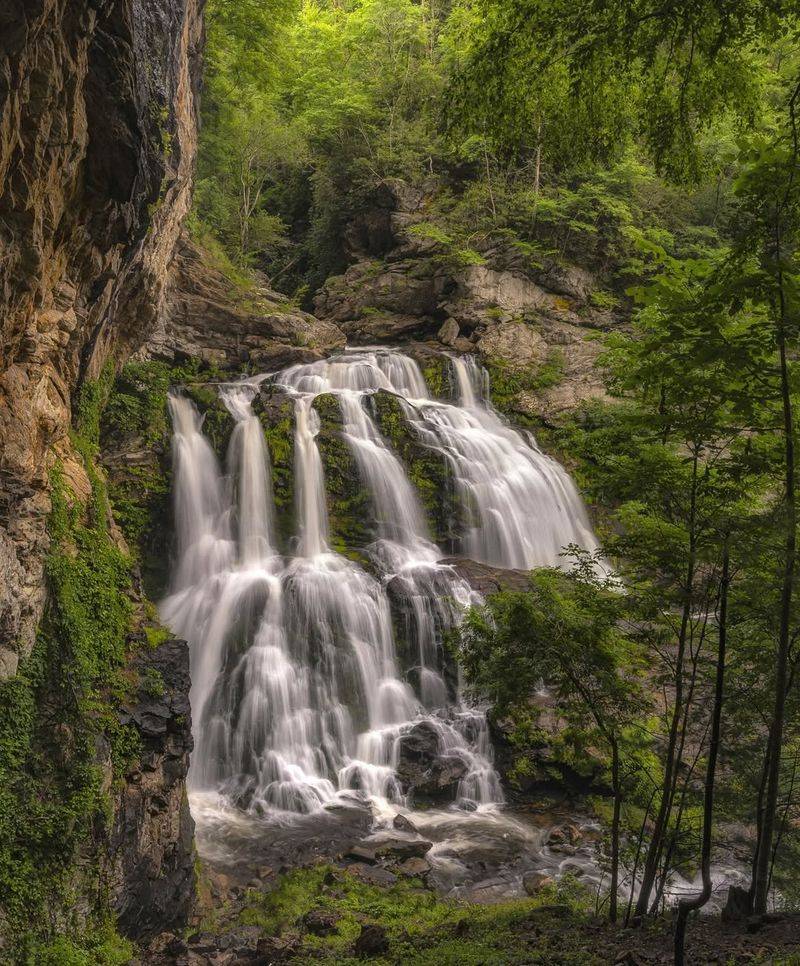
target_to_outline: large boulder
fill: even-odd
[[[467,774],[468,765],[462,758],[444,751],[439,733],[433,723],[423,720],[415,725],[399,738],[397,773],[398,778],[406,792],[411,792],[416,799],[424,799],[436,801],[451,800],[455,798],[460,780]]]
[[[441,565],[450,565],[458,575],[467,581],[471,587],[485,597],[501,591],[526,591],[530,589],[530,575],[528,571],[501,568],[479,562],[463,557],[449,557],[441,561]]]

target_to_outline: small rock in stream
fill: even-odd
[[[423,857],[432,849],[433,842],[420,838],[411,840],[403,839],[393,839],[379,843],[375,848],[374,855],[380,858],[388,858],[397,860],[414,857]]]
[[[393,822],[393,826],[396,830],[408,832],[415,834],[418,834],[418,830],[408,817],[399,813],[394,816]]]
[[[522,880],[523,887],[526,893],[531,896],[535,896],[543,889],[552,885],[554,881],[552,877],[546,872],[539,870],[534,870],[524,873]]]

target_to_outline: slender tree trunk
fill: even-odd
[[[630,921],[637,875],[638,871],[647,820],[657,791],[657,787],[654,787],[647,805],[640,827],[637,839],[637,845],[631,877],[631,882],[625,917],[625,925],[628,926]]]
[[[721,740],[721,722],[723,705],[727,640],[727,616],[730,567],[728,537],[723,544],[723,553],[718,630],[718,639],[714,699],[704,795],[703,824],[701,860],[702,890],[697,896],[679,901],[675,935],[674,958],[675,966],[684,966],[685,934],[690,913],[703,907],[711,897],[712,885],[710,868],[716,768]]]
[[[496,220],[497,215],[494,194],[492,185],[488,149],[485,138],[484,139],[484,157],[486,177],[490,200],[493,220]]]
[[[537,128],[537,135],[535,157],[534,184],[534,193],[535,203],[538,202],[538,198],[540,193],[541,169],[541,163],[542,151],[541,138],[542,124],[540,118]]]
[[[779,354],[784,440],[785,496],[785,553],[781,593],[780,618],[776,663],[774,702],[767,747],[768,762],[767,779],[762,820],[758,838],[758,853],[751,893],[754,913],[762,916],[767,910],[773,838],[776,824],[779,792],[781,759],[791,639],[790,633],[795,565],[797,517],[793,415],[786,343],[786,310],[781,261],[781,246],[780,227],[776,226],[775,254],[778,264],[778,287],[779,307],[777,333]]]
[[[611,832],[611,872],[609,918],[612,923],[616,923],[618,915],[619,869],[620,832],[621,792],[620,767],[618,742],[615,737],[611,740],[612,762],[612,784],[614,799]]]
[[[662,852],[671,809],[673,788],[677,771],[676,753],[683,706],[683,671],[689,624],[692,608],[696,553],[696,514],[698,454],[694,453],[690,501],[689,524],[689,548],[684,589],[684,597],[676,660],[675,683],[675,695],[667,748],[661,799],[643,869],[642,882],[634,914],[634,920],[640,920],[646,915]]]

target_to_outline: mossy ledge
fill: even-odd
[[[141,574],[145,591],[154,600],[164,594],[167,584],[172,526],[171,477],[171,432],[167,402],[170,388],[177,387],[191,398],[203,416],[204,431],[219,459],[223,462],[235,421],[220,400],[215,383],[222,374],[212,366],[195,362],[182,366],[171,366],[159,361],[129,362],[106,390],[103,414],[96,419],[100,441],[100,459],[109,479],[109,494],[114,519],[122,531]]]

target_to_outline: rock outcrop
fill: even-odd
[[[509,415],[531,422],[550,422],[589,399],[605,396],[602,375],[597,366],[599,352],[598,331],[618,325],[620,320],[595,305],[594,296],[599,286],[597,278],[584,267],[553,259],[536,266],[511,247],[497,246],[480,253],[479,264],[463,264],[436,235],[412,230],[416,226],[424,229],[425,199],[419,192],[403,191],[395,184],[386,187],[372,208],[368,208],[359,220],[371,228],[356,232],[361,243],[345,245],[346,253],[356,260],[342,275],[329,278],[315,299],[315,314],[338,325],[352,344],[425,342],[442,350],[477,354],[496,384],[495,403]]]
[[[212,257],[183,234],[178,246],[168,283],[165,309],[156,328],[141,351],[140,356],[175,362],[194,359],[236,370],[248,365],[254,371],[275,370],[294,363],[307,363],[322,358],[345,345],[345,336],[332,321],[323,321],[287,303],[283,297],[264,286],[255,285],[239,289],[213,262]]]
[[[44,605],[43,558],[47,546],[48,474],[56,458],[71,462],[68,428],[80,384],[97,377],[107,362],[125,357],[142,343],[158,318],[167,270],[189,201],[196,142],[196,101],[202,33],[201,0],[113,0],[101,4],[80,0],[9,0],[0,11],[0,310],[2,321],[2,354],[0,358],[0,564],[4,578],[0,587],[0,678],[14,673],[20,656],[29,653]]]
[[[133,668],[140,682],[134,699],[119,716],[122,725],[132,724],[140,737],[141,751],[137,761],[125,776],[125,782],[117,798],[111,842],[112,904],[123,932],[137,939],[147,939],[166,928],[180,927],[187,919],[194,897],[193,839],[194,827],[187,799],[185,782],[192,743],[189,698],[189,654],[184,641],[168,639],[155,650],[141,652]]]

